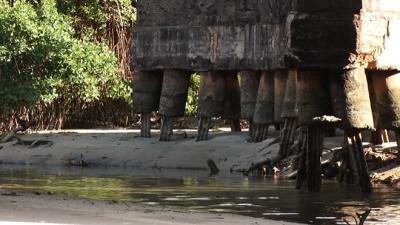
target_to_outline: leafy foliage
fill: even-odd
[[[99,42],[95,43],[86,38],[79,38],[73,26],[73,19],[66,15],[59,13],[54,0],[43,0],[39,3],[17,0],[11,5],[6,0],[0,0],[0,97],[0,111],[4,113],[22,107],[34,106],[40,103],[47,104],[63,99],[65,103],[77,100],[84,103],[89,103],[102,98],[123,99],[129,103],[131,91],[127,81],[122,80],[118,73],[117,59],[114,54],[105,43]]]
[[[132,58],[133,32],[136,19],[136,0],[0,0],[0,130],[6,129],[11,126],[9,113],[16,112],[20,115],[32,115],[38,122],[38,129],[55,129],[67,126],[80,127],[84,126],[88,128],[96,125],[98,121],[102,121],[106,127],[110,124],[126,126],[135,119],[131,112],[132,101],[131,96],[132,91],[130,85],[133,74],[130,65]],[[187,105],[187,115],[194,116],[197,110],[198,88],[200,80],[199,76],[193,75]]]
[[[114,17],[118,17],[118,22],[120,26],[130,26],[135,21],[136,15],[136,11],[132,4],[131,0],[73,0],[67,1],[57,0],[57,7],[62,13],[71,17],[80,35],[95,34],[94,36],[101,38],[105,35],[101,33],[107,32],[107,27]]]
[[[186,106],[186,112],[188,116],[193,116],[197,113],[198,101],[198,94],[200,83],[200,75],[198,74],[194,74],[191,76],[191,80],[188,95]]]
[[[114,51],[118,59],[119,72],[125,78],[130,79],[132,75],[130,64],[132,57],[131,49],[133,44],[133,37],[132,32],[136,19],[136,7],[135,9],[136,0],[72,0],[68,1],[56,0],[58,10],[65,15],[71,18],[75,31],[75,35],[81,38],[86,38],[96,42],[102,42],[107,43],[110,48]]]

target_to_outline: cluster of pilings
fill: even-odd
[[[291,118],[287,125],[295,128],[295,83],[293,78],[288,85],[289,89],[285,89],[288,76],[286,70],[268,71],[261,72],[249,70],[245,71],[215,71],[199,72],[200,78],[198,115],[199,121],[197,141],[203,141],[208,139],[212,118],[220,118],[230,121],[232,133],[241,131],[240,119],[243,118],[248,120],[250,126],[249,133],[252,142],[259,142],[267,139],[269,127],[276,124],[284,126],[285,122],[281,115],[285,118]],[[141,114],[141,137],[150,137],[150,116],[152,112],[158,111],[162,118],[160,134],[160,141],[170,141],[173,134],[174,120],[184,115],[190,81],[191,71],[177,70],[168,70],[163,72],[158,71],[150,72],[137,72],[134,81],[134,92],[135,111]],[[292,140],[295,135],[291,134]]]
[[[212,119],[216,117],[231,121],[231,127],[234,132],[240,131],[240,119],[247,119],[250,126],[249,133],[251,142],[259,142],[268,138],[268,130],[271,125],[279,125],[281,129],[281,139],[280,154],[282,158],[292,153],[291,147],[296,137],[296,130],[300,131],[298,137],[302,143],[300,148],[298,168],[297,187],[306,189],[310,191],[319,191],[321,187],[321,156],[324,133],[333,128],[340,128],[345,131],[344,144],[346,156],[342,166],[347,166],[355,180],[359,183],[363,192],[368,193],[372,191],[371,184],[364,153],[361,133],[366,130],[370,131],[388,129],[400,134],[400,74],[395,71],[370,71],[363,68],[356,68],[344,70],[308,69],[293,68],[289,70],[259,71],[246,70],[242,71],[213,71],[199,72],[201,79],[199,93],[198,117],[199,121],[197,140],[202,141],[209,139],[209,131]],[[173,134],[174,123],[176,119],[184,115],[191,75],[194,71],[176,70],[137,72],[134,81],[134,99],[136,112],[141,113],[141,136],[150,138],[150,116],[152,112],[158,111],[162,118],[160,141],[170,141]]]
[[[160,137],[160,141],[170,141],[173,134],[175,119],[184,116],[185,109],[190,83],[190,77],[193,72],[181,70],[170,70],[163,72],[140,72],[136,73],[134,81],[134,93],[135,111],[141,114],[141,137],[150,137],[150,116],[152,112],[158,111],[162,118]],[[232,131],[241,131],[240,120],[241,107],[240,98],[240,90],[238,77],[236,73],[224,71],[225,72],[208,72],[200,72],[201,79],[199,93],[199,112],[198,110],[199,122],[197,141],[207,140],[212,117],[220,117],[231,121],[231,125]]]
[[[388,140],[385,130],[395,131],[400,146],[400,81],[399,46],[400,6],[392,1],[359,0],[355,1],[339,0],[285,0],[241,1],[221,0],[217,1],[201,0],[176,1],[173,5],[170,0],[140,0],[138,4],[134,66],[136,70],[134,89],[135,94],[134,103],[137,112],[142,115],[142,136],[150,137],[150,113],[158,111],[162,116],[160,141],[168,141],[172,138],[175,118],[183,116],[191,74],[195,72],[201,75],[198,112],[199,123],[197,141],[208,140],[212,118],[222,118],[231,121],[232,131],[240,131],[240,119],[246,119],[249,125],[249,142],[259,142],[267,139],[270,125],[280,126],[280,157],[284,157],[298,153],[298,164],[297,187],[319,192],[321,185],[321,154],[324,135],[332,135],[337,128],[344,130],[342,161],[340,171],[349,171],[342,177],[358,182],[365,193],[371,192],[371,185],[362,142],[365,138],[362,134],[371,133],[375,143]]]

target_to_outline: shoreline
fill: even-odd
[[[43,132],[21,135],[20,139],[26,143],[45,143],[32,147],[28,145],[22,145],[15,141],[0,144],[0,159],[2,165],[41,165],[64,166],[111,167],[170,169],[209,170],[207,160],[211,159],[215,162],[222,173],[228,173],[233,169],[248,168],[260,158],[277,158],[279,143],[264,149],[275,139],[269,139],[259,143],[247,143],[247,133],[231,133],[221,130],[210,132],[210,140],[196,143],[195,136],[196,130],[176,130],[173,140],[169,142],[158,142],[158,132],[154,132],[152,139],[139,137],[139,130],[68,130],[54,132]]]
[[[209,173],[209,168],[207,162],[210,158],[215,162],[222,175],[238,171],[245,171],[252,166],[269,160],[273,163],[278,157],[279,143],[274,143],[275,138],[271,138],[259,143],[247,143],[247,132],[230,133],[228,128],[210,131],[210,140],[199,142],[194,141],[197,130],[190,129],[186,130],[174,130],[174,135],[171,142],[158,142],[159,131],[153,130],[153,138],[139,138],[140,131],[127,129],[109,129],[99,130],[76,130],[42,131],[29,134],[17,135],[25,142],[46,141],[50,143],[32,147],[28,145],[20,145],[16,140],[5,143],[0,143],[0,164],[4,165],[23,166],[82,167],[97,169],[106,168],[117,170],[123,168],[169,170],[191,171],[191,173]],[[400,189],[400,166],[394,162],[390,163],[385,162],[383,166],[373,168],[370,172],[373,182],[386,185]],[[334,149],[341,145],[342,138],[338,137],[324,139],[324,149]],[[396,146],[394,142],[381,147],[387,151]],[[328,161],[334,155],[329,151],[321,160]],[[271,137],[278,137],[280,133],[272,129],[270,131]],[[368,151],[374,157],[388,158],[384,155],[373,155],[373,151]]]
[[[195,141],[196,130],[176,130],[172,142],[158,142],[158,132],[153,132],[153,138],[140,138],[138,130],[67,130],[65,131],[50,131],[28,134],[19,136],[24,141],[51,141],[51,145],[44,144],[32,147],[28,145],[20,145],[17,140],[0,144],[0,158],[2,166],[38,168],[43,171],[67,170],[78,175],[82,173],[110,176],[123,173],[136,173],[145,176],[153,172],[163,176],[167,175],[174,177],[199,175],[203,177],[209,177],[208,159],[212,159],[220,170],[220,176],[242,176],[242,173],[232,173],[233,169],[244,169],[267,159],[273,160],[278,157],[279,143],[274,143],[275,139],[271,138],[259,143],[247,143],[247,132],[231,133],[224,130],[218,130],[211,132],[209,141],[199,142]],[[43,222],[57,224],[97,225],[108,224],[137,224],[146,225],[155,224],[159,225],[176,224],[237,225],[250,224],[299,224],[288,222],[242,216],[234,214],[215,212],[198,212],[167,206],[156,206],[143,203],[119,202],[107,200],[92,200],[45,193],[36,194],[32,189],[20,190],[14,194],[14,190],[0,187],[0,225],[10,222],[20,222],[36,224]],[[329,161],[335,153],[331,151],[341,145],[342,137],[325,138],[324,148],[328,154],[323,155],[323,161]],[[389,174],[391,170],[400,172],[399,166],[394,165],[389,171],[386,167],[381,167],[382,173],[371,171],[374,183],[383,183],[382,179],[397,181]],[[271,129],[271,137],[277,137],[279,133]],[[386,182],[387,186],[398,188],[400,187]]]
[[[104,225],[115,224],[127,225],[131,224],[150,225],[156,224],[158,225],[181,224],[192,225],[196,224],[213,225],[242,225],[246,224],[269,225],[295,225],[300,223],[294,223],[256,218],[249,217],[225,213],[193,212],[187,211],[181,208],[151,206],[125,202],[119,203],[110,201],[90,200],[65,197],[49,194],[40,194],[36,193],[7,191],[0,189],[0,224],[6,224],[9,222],[16,222],[48,224]]]

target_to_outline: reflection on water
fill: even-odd
[[[206,211],[220,213],[226,212],[256,217],[263,217],[271,219],[317,224],[328,222],[327,224],[343,224],[342,217],[370,207],[372,211],[367,224],[400,224],[400,191],[382,186],[376,187],[374,194],[369,197],[361,195],[356,187],[341,186],[335,182],[328,182],[324,183],[322,192],[317,194],[295,191],[293,181],[281,180],[275,180],[271,178],[248,178],[236,175],[227,175],[223,177],[208,177],[206,172],[148,171],[120,171],[116,173],[114,169],[99,171],[72,169],[18,169],[0,168],[0,187],[8,189],[20,189],[28,191],[50,192],[70,196],[102,200],[109,200],[139,202],[143,204],[154,205],[184,207],[192,211]]]

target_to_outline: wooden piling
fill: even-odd
[[[353,175],[358,182],[360,186],[362,193],[367,194],[372,193],[372,186],[365,157],[361,138],[361,134],[359,130],[355,129],[353,130],[348,130],[346,133],[348,150],[349,152],[351,164]]]
[[[381,144],[390,142],[388,132],[388,130],[379,128],[377,128],[376,131],[372,131],[370,132],[371,134],[370,142],[374,145],[379,145]]]
[[[160,99],[163,73],[158,71],[146,72],[140,72],[136,72],[133,79],[133,88],[134,104],[133,108],[134,112],[141,114],[141,137],[151,137],[151,126],[150,122],[151,112],[158,111]]]
[[[399,162],[400,156],[400,129],[396,129],[395,132],[397,147],[397,158]]]
[[[353,184],[354,184],[354,173],[351,165],[352,161],[351,161],[348,139],[346,134],[344,137],[344,141],[343,150],[340,157],[341,157],[341,163],[339,169],[338,180],[340,183]]]
[[[217,175],[220,171],[219,169],[214,161],[215,160],[209,159],[207,160],[207,164],[210,170],[210,176],[215,175]]]
[[[307,144],[306,165],[307,189],[311,192],[319,192],[321,189],[321,156],[323,139],[321,134],[322,132],[320,124],[313,124],[307,126]]]
[[[361,131],[374,129],[373,115],[370,96],[371,94],[368,85],[367,77],[364,68],[354,68],[343,71],[341,76],[337,73],[330,76],[330,83],[331,99],[333,106],[333,110],[335,115],[343,119],[343,123],[341,125],[345,130],[344,151],[342,155],[343,160],[340,169],[340,173],[339,180],[342,181],[346,180],[346,183],[349,183],[356,179],[363,193],[370,193],[372,190],[367,165],[364,154],[361,138]]]
[[[151,138],[151,113],[140,113],[141,125],[141,137]]]
[[[241,126],[240,119],[232,119],[231,118],[230,123],[231,132],[241,132]]]
[[[160,100],[159,112],[162,116],[162,120],[160,137],[159,141],[170,141],[173,132],[174,122],[176,118],[184,116],[185,109],[190,81],[190,72],[181,70],[165,70],[163,78],[162,90]]]
[[[344,116],[343,126],[345,129],[347,140],[345,144],[348,149],[350,157],[353,174],[358,182],[362,192],[367,194],[372,192],[372,187],[364,154],[361,138],[361,131],[363,130],[374,129],[373,117],[369,92],[366,74],[364,68],[355,68],[344,71],[342,78],[345,101],[345,106],[343,114]]]
[[[254,118],[249,118],[248,122],[249,126],[249,134],[250,140],[251,142],[254,137],[255,133],[255,125],[253,119]]]
[[[162,117],[160,132],[160,136],[159,141],[170,141],[173,135],[173,131],[175,119],[175,117],[165,116]]]
[[[288,156],[290,152],[289,153],[290,148],[293,144],[294,143],[296,130],[297,122],[296,118],[285,118],[283,127],[280,133],[282,133],[280,135],[282,139],[280,145],[280,149],[279,154],[281,158],[284,158]]]
[[[306,169],[305,174],[307,186],[307,190],[311,192],[319,192],[321,188],[321,157],[323,137],[323,132],[324,128],[322,122],[314,120],[328,114],[330,110],[329,90],[324,87],[323,79],[328,79],[328,76],[321,70],[299,70],[297,78],[297,96],[298,118],[298,125],[302,126],[307,130],[306,147]]]
[[[297,166],[296,188],[297,189],[301,190],[304,186],[305,187],[307,176],[307,137],[308,137],[306,128],[305,130],[303,126],[302,128],[300,128],[299,144],[299,148]]]
[[[268,130],[269,126],[274,123],[274,73],[265,71],[261,73],[260,81],[255,109],[253,119],[254,117],[255,130],[254,136],[252,141],[257,142],[263,141],[267,138]]]
[[[198,131],[198,133],[196,141],[203,141],[208,140],[209,128],[211,124],[211,117],[209,117],[201,116],[199,120]]]

